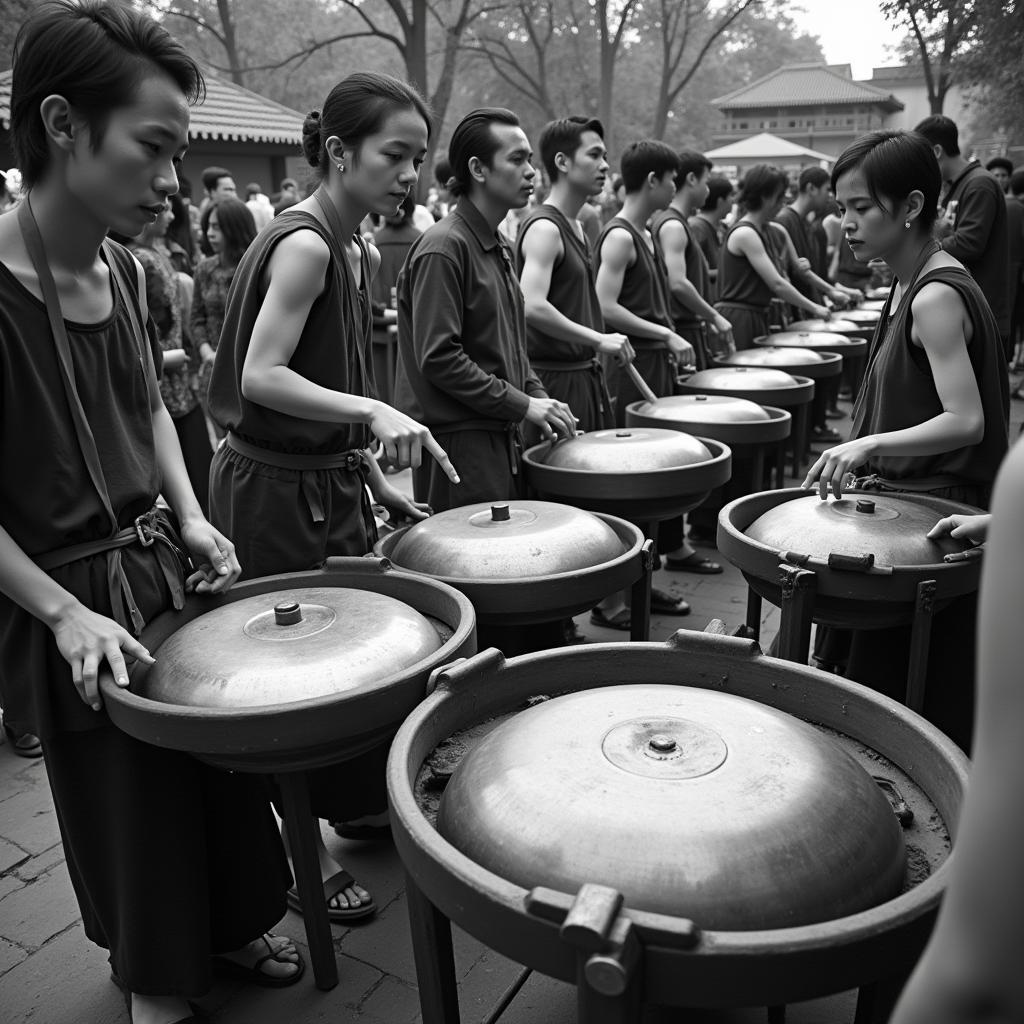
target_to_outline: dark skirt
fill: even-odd
[[[755,338],[769,334],[769,321],[768,312],[722,302],[718,302],[714,307],[732,324],[735,346],[737,351],[753,348]]]
[[[44,740],[44,755],[70,877],[79,902],[86,936],[110,952],[110,964],[131,991],[144,995],[196,998],[210,989],[210,955],[237,950],[273,927],[286,910],[285,894],[291,881],[283,846],[260,778],[214,769],[185,754],[143,744],[110,725],[89,731],[56,735]]]
[[[635,367],[657,397],[666,397],[674,394],[675,378],[675,365],[668,348],[650,347],[640,347],[636,349]],[[616,364],[606,364],[608,379],[608,389],[615,401],[615,426],[621,427],[626,425],[626,408],[631,404],[642,401],[643,397],[626,371]]]
[[[537,367],[536,372],[549,397],[566,403],[578,421],[578,430],[585,432],[610,428],[615,426],[612,404],[605,381],[603,369],[599,363],[595,363],[593,369],[563,371]],[[538,443],[528,433],[527,444]]]
[[[300,472],[255,461],[222,444],[214,455],[210,475],[210,521],[234,543],[244,579],[317,569],[331,556],[363,556],[377,541],[372,512],[365,490],[363,472],[339,469]],[[319,503],[323,519],[317,522],[313,507]]]
[[[506,430],[467,429],[463,430],[445,430],[441,428],[432,431],[441,448],[445,451],[460,477],[460,484],[453,484],[433,457],[425,454],[422,465],[413,472],[414,493],[416,500],[427,503],[434,513],[475,503],[507,501],[523,497],[525,490],[521,468],[521,444]]]

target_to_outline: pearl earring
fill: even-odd
[[[909,219],[905,222],[905,229],[909,230],[911,226],[911,223]]]

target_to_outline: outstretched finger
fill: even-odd
[[[954,530],[956,526],[956,521],[953,515],[940,519],[931,529],[927,534],[927,538],[934,539],[947,534],[954,536]]]
[[[809,469],[804,480],[799,487],[804,490],[810,490],[815,482],[819,477],[823,470],[826,456],[822,454]]]
[[[99,654],[91,651],[83,658],[82,671],[82,691],[86,702],[93,710],[98,711],[101,707],[98,689],[98,676]]]
[[[126,665],[122,651],[116,640],[109,640],[104,647],[104,654],[113,676],[116,685],[125,689],[130,684]]]
[[[457,484],[461,482],[458,474],[455,468],[452,464],[447,454],[441,447],[434,437],[430,434],[424,444],[428,451],[435,459],[439,464],[451,482]]]

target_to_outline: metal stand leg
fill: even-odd
[[[936,588],[936,580],[925,580],[918,584],[915,614],[912,627],[906,696],[905,704],[911,709],[917,712],[922,712],[924,703],[928,657],[934,609],[934,599]]]
[[[908,978],[906,974],[881,979],[859,989],[855,1015],[853,1024],[887,1024]]]
[[[809,431],[808,426],[810,403],[806,403],[794,407],[793,422],[793,428],[791,436],[793,460],[792,466],[794,478],[799,476],[808,451]]]
[[[289,772],[275,775],[280,790],[296,886],[303,910],[303,917],[313,971],[317,987],[325,992],[338,984],[337,964],[333,947],[329,920],[324,895],[317,847],[319,824],[311,809],[306,772]]]
[[[450,922],[424,895],[410,876],[406,873],[406,893],[422,1017],[422,1024],[459,1024],[460,1017],[451,928]]]
[[[748,596],[746,616],[745,622],[747,627],[753,632],[753,639],[760,641],[760,626],[762,610],[762,597],[752,588],[748,587]]]
[[[577,949],[577,975],[578,1019],[581,1024],[640,1024],[641,947],[628,918],[618,916],[623,902],[621,894],[605,886],[585,884],[580,890],[560,929],[562,940]]]
[[[656,540],[647,539],[642,550],[643,574],[633,585],[631,589],[630,624],[630,640],[634,642],[650,640],[650,622],[651,584],[653,571],[654,549]],[[654,530],[656,537],[657,527],[655,523]]]
[[[813,602],[816,588],[816,577],[814,572],[783,563],[779,567],[780,582],[782,590],[781,617],[778,639],[778,658],[802,664],[807,664],[809,652]]]
[[[779,442],[776,453],[775,466],[775,474],[774,487],[779,490],[785,486],[785,471],[787,444],[787,440],[785,439]]]

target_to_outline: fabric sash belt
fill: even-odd
[[[600,372],[600,364],[594,359],[571,362],[545,361],[530,359],[530,365],[535,370],[549,372]]]
[[[146,623],[139,609],[123,566],[121,549],[133,544],[153,548],[176,610],[183,608],[185,599],[183,569],[188,562],[187,557],[178,545],[178,540],[167,513],[156,505],[152,509],[136,518],[132,526],[120,530],[112,536],[67,546],[34,556],[33,560],[42,570],[49,572],[78,561],[101,554],[106,554],[108,592],[114,619],[126,629],[132,628],[137,635]],[[126,605],[128,610],[127,618],[124,609]]]
[[[326,515],[318,482],[315,476],[316,471],[342,469],[360,474],[364,486],[366,482],[363,450],[351,449],[341,452],[325,454],[281,452],[263,448],[245,441],[232,432],[228,432],[225,441],[227,447],[241,456],[266,465],[299,472],[302,492],[314,523],[325,523]]]
[[[771,306],[764,306],[740,301],[720,299],[715,304],[715,308],[720,310],[721,307],[730,307],[749,311],[763,315],[767,315]]]
[[[441,433],[475,430],[497,433],[506,432],[507,452],[511,474],[515,476],[519,474],[520,461],[524,445],[519,422],[479,418],[456,421],[451,423],[439,424],[429,427],[434,434]]]

